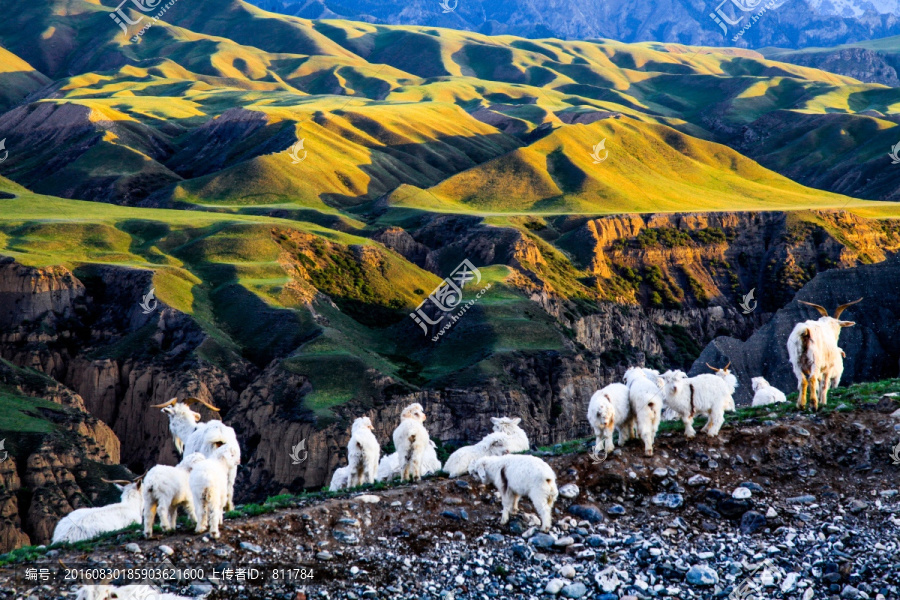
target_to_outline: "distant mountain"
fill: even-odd
[[[628,42],[652,41],[714,46],[805,48],[815,46],[832,46],[900,34],[900,0],[775,0],[775,6],[767,9],[768,0],[597,0],[561,4],[555,0],[255,0],[255,4],[267,10],[313,19],[341,18],[376,23],[446,27],[495,35],[509,34],[532,38],[588,39],[605,38]],[[758,22],[752,19],[762,11]]]

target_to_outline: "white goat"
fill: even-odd
[[[529,450],[530,445],[526,432],[519,427],[522,418],[496,417],[492,417],[493,431],[498,433],[502,433],[506,435],[508,439],[507,444],[508,451],[511,453],[523,452]]]
[[[169,593],[162,593],[152,586],[139,584],[116,587],[108,585],[83,585],[77,592],[74,600],[193,600],[192,598]]]
[[[451,454],[443,468],[450,477],[458,477],[468,472],[469,465],[476,459],[487,456],[499,456],[509,453],[509,443],[510,439],[505,432],[494,432],[485,437],[476,444],[462,447]]]
[[[234,429],[219,421],[200,423],[201,415],[191,410],[189,406],[194,403],[199,403],[217,412],[221,410],[199,398],[188,398],[179,402],[176,397],[161,405],[152,405],[153,408],[160,408],[168,416],[170,428],[177,450],[184,455],[199,452],[209,458],[219,446],[228,445],[232,447],[232,455],[236,457],[236,462],[228,470],[228,494],[225,510],[232,510],[234,506],[233,502],[234,488],[238,465],[240,464],[240,448]]]
[[[369,417],[360,417],[355,420],[352,426],[352,432],[348,447],[349,476],[348,487],[355,487],[369,483],[374,483],[378,467],[380,452],[380,447],[373,432],[374,428]]]
[[[644,443],[644,454],[649,457],[653,455],[653,446],[660,422],[663,403],[662,392],[663,382],[656,370],[637,367],[631,367],[625,372],[624,379],[629,389],[629,400],[638,435]]]
[[[397,452],[383,456],[379,463],[376,478],[377,481],[391,480],[400,476],[400,463]],[[441,463],[437,456],[436,447],[435,443],[429,439],[429,443],[425,450],[422,465],[422,477],[440,471],[442,467]]]
[[[173,531],[176,525],[178,508],[182,505],[193,522],[197,522],[189,480],[190,472],[194,464],[205,457],[199,453],[194,453],[187,456],[176,466],[157,465],[149,470],[143,479],[143,524],[145,538],[152,538],[155,519],[158,510],[163,531]]]
[[[211,458],[201,458],[203,454],[195,453],[185,458],[193,463],[189,478],[189,484],[191,489],[195,511],[197,515],[195,533],[202,533],[208,528],[213,538],[219,538],[219,527],[224,521],[224,510],[227,500],[228,470],[234,460],[230,447],[224,446],[216,450]]]
[[[799,391],[797,407],[802,409],[806,407],[808,389],[812,400],[814,410],[818,410],[820,391],[823,405],[827,402],[827,394],[836,373],[835,357],[839,357],[843,354],[837,344],[842,328],[853,326],[856,322],[839,320],[841,313],[848,307],[861,301],[861,297],[855,301],[837,306],[833,317],[829,316],[827,311],[824,307],[804,301],[799,302],[816,308],[822,316],[817,320],[809,320],[796,324],[787,341],[787,350],[794,373],[797,378]],[[843,366],[842,361],[839,369],[842,374]]]
[[[693,428],[693,420],[696,415],[705,415],[709,418],[701,431],[711,437],[717,436],[721,427],[724,423],[724,411],[734,409],[734,402],[731,396],[729,384],[721,377],[711,374],[702,374],[689,378],[681,371],[670,371],[662,375],[666,407],[675,412],[684,424],[686,438],[693,438],[697,434]]]
[[[104,506],[78,509],[70,513],[61,519],[55,528],[52,539],[53,544],[65,542],[72,543],[91,539],[105,533],[119,530],[141,522],[141,513],[142,499],[141,488],[142,478],[140,477],[132,481],[103,481],[109,483],[113,483],[121,492],[120,502]]]
[[[404,409],[401,415],[401,422],[394,431],[392,436],[397,453],[400,470],[401,481],[405,481],[410,479],[418,481],[423,473],[424,455],[430,440],[428,433],[423,424],[426,418],[422,405],[414,403]]]
[[[336,469],[333,475],[330,483],[329,490],[333,492],[349,488],[350,470],[350,466],[344,466]]]
[[[498,457],[483,457],[476,460],[470,465],[469,471],[483,484],[492,483],[500,493],[503,509],[500,524],[504,525],[508,522],[510,514],[515,514],[518,510],[519,499],[526,495],[531,501],[541,521],[541,531],[548,532],[552,524],[552,508],[558,496],[555,473],[549,465],[539,458],[529,455],[507,455]]]
[[[613,430],[618,431],[618,442],[621,447],[631,436],[634,425],[634,415],[629,398],[629,388],[623,383],[612,383],[594,393],[590,400],[587,416],[595,435],[595,452],[600,453],[601,440],[604,440],[604,450],[607,454],[613,451]]]
[[[755,393],[752,402],[751,406],[755,407],[768,405],[777,403],[786,402],[786,397],[784,393],[778,389],[770,385],[762,376],[752,378],[752,387]]]
[[[726,411],[735,411],[736,407],[733,400],[733,395],[738,385],[737,377],[728,370],[732,362],[730,362],[724,367],[720,369],[706,363],[711,370],[726,383],[727,388],[729,391],[729,396],[726,404],[723,409]]]

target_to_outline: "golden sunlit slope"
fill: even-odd
[[[51,83],[50,79],[36,70],[24,60],[0,46],[0,110],[9,107],[28,95],[37,91]]]
[[[0,122],[10,129],[8,143],[31,149],[11,156],[2,174],[45,193],[118,202],[302,206],[331,211],[377,198],[405,186],[433,190],[432,201],[491,207],[536,206],[542,210],[638,209],[661,201],[667,208],[687,201],[695,208],[713,208],[738,198],[775,206],[835,201],[826,194],[790,187],[770,173],[749,171],[739,155],[708,151],[705,140],[739,146],[741,129],[772,115],[821,115],[816,127],[829,128],[839,112],[891,111],[900,104],[900,93],[810,68],[774,62],[753,51],[694,48],[674,44],[536,40],[423,27],[400,27],[331,20],[314,21],[268,13],[238,0],[177,1],[143,36],[134,39],[111,23],[112,0],[12,0],[14,9],[0,25],[0,44],[58,80],[47,92],[61,108],[72,105],[119,117],[86,121],[69,107],[59,117],[25,127],[7,114]],[[612,149],[617,135],[638,163],[616,162],[621,173],[598,177],[584,162],[587,150],[606,135]],[[784,174],[783,164],[808,164],[785,155],[772,162],[754,158]],[[308,158],[295,163],[287,151],[302,139]],[[689,153],[701,150],[717,159],[699,160]]]
[[[807,188],[764,168],[727,147],[688,136],[664,126],[645,123],[624,117],[586,125],[567,125],[541,140],[449,178],[429,190],[434,197],[456,207],[481,212],[547,212],[594,213],[717,210],[774,210],[807,207],[839,207],[854,204],[851,198]],[[410,206],[408,190],[396,198],[395,205]],[[602,141],[605,148],[595,153],[593,148]]]

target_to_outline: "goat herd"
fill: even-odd
[[[184,457],[177,466],[157,465],[135,481],[113,481],[123,492],[118,504],[74,510],[57,524],[52,543],[81,541],[142,522],[145,536],[151,537],[157,511],[164,531],[172,531],[175,527],[178,508],[182,506],[195,523],[195,532],[208,531],[217,538],[224,511],[233,508],[233,489],[241,452],[234,430],[219,421],[200,422],[201,416],[189,407],[198,402],[213,410],[220,410],[203,400],[190,398],[154,405],[167,415],[175,446]],[[335,470],[329,488],[334,491],[391,479],[414,480],[443,469],[453,478],[469,473],[484,484],[493,484],[501,494],[503,525],[517,510],[520,497],[529,497],[538,514],[543,532],[550,530],[552,507],[558,496],[555,473],[541,458],[522,454],[531,446],[518,418],[492,418],[493,432],[476,444],[457,449],[442,466],[424,423],[427,418],[421,405],[415,402],[404,409],[392,437],[397,452],[382,457],[370,417],[360,417],[353,422],[348,448],[348,465]],[[677,369],[663,373],[643,367],[630,367],[624,374],[624,383],[612,383],[592,395],[586,414],[595,434],[595,452],[613,452],[613,432],[617,430],[619,446],[635,436],[643,442],[645,455],[652,456],[655,437],[662,418],[682,420],[687,438],[694,438],[693,419],[699,414],[708,418],[701,431],[714,438],[724,423],[724,412],[736,410],[732,396],[738,379],[728,371],[729,366],[692,377]],[[841,329],[855,323],[838,319],[843,311],[861,299],[837,307],[832,318],[822,306],[800,301],[820,311],[822,318],[797,323],[787,341],[787,352],[800,389],[797,408],[805,408],[808,391],[815,409],[826,402],[829,388],[839,385],[845,354],[837,345]],[[761,377],[754,377],[753,407],[786,401],[785,395]]]

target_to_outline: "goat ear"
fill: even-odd
[[[199,422],[201,419],[201,415],[198,413],[193,413],[195,422]]]
[[[496,425],[500,423],[500,419],[495,417],[491,417],[491,422]]]
[[[513,425],[517,425],[521,422],[521,418],[515,418],[511,421]]]
[[[840,321],[839,323],[841,327],[850,327],[856,325],[856,323],[852,321]]]

